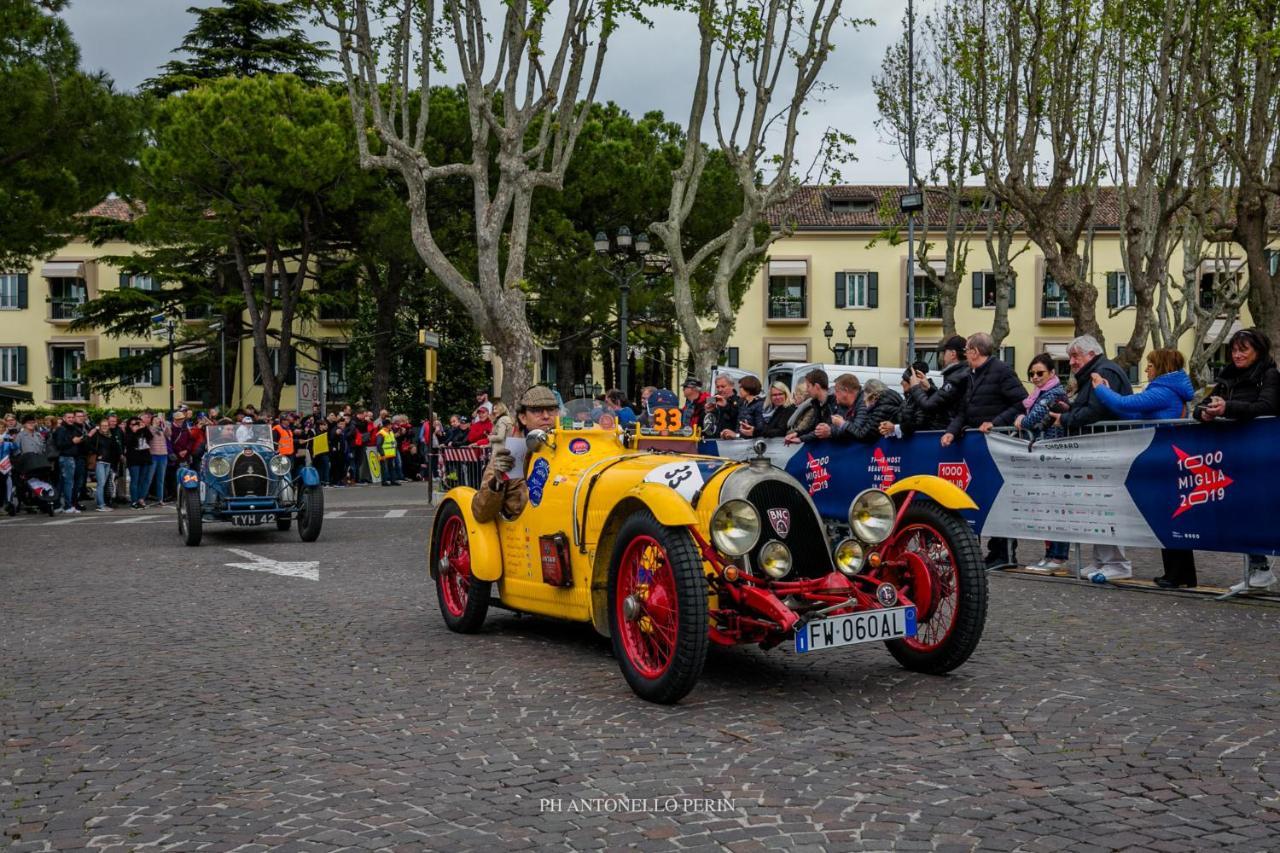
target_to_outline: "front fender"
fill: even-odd
[[[457,487],[447,493],[437,510],[427,547],[429,571],[433,578],[439,576],[433,546],[439,534],[439,528],[444,509],[451,503],[457,506],[462,516],[467,532],[472,574],[480,581],[496,581],[502,576],[503,562],[499,536],[495,522],[482,523],[477,522],[471,510],[472,499],[476,490],[469,487]]]
[[[666,485],[642,482],[625,493],[624,497],[638,499],[652,512],[658,522],[666,526],[691,526],[697,524],[697,514],[686,500]]]
[[[966,492],[947,480],[931,475],[913,475],[898,481],[884,491],[891,496],[915,491],[923,494],[947,509],[958,510],[975,510],[979,508]]]
[[[300,478],[304,486],[313,487],[320,485],[320,480],[318,472],[314,467],[307,466],[300,469]]]

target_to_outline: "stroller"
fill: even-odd
[[[24,453],[10,457],[9,485],[0,484],[7,491],[4,495],[6,511],[11,517],[24,508],[27,512],[44,512],[52,517],[58,504],[58,490],[54,484],[57,478],[49,458],[36,453]]]

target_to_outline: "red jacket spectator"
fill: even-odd
[[[477,416],[472,422],[468,429],[466,443],[469,445],[488,445],[488,436],[491,431],[493,426],[492,422],[487,415],[487,411],[480,409],[477,412]],[[483,416],[479,412],[484,412]]]

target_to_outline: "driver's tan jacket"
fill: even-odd
[[[500,513],[506,520],[512,520],[519,516],[529,501],[528,487],[524,477],[504,479],[502,473],[494,470],[492,457],[482,475],[480,485],[472,499],[472,513],[477,522],[484,523],[496,520]]]

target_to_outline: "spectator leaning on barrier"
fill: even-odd
[[[835,379],[831,386],[831,398],[835,402],[829,425],[821,422],[815,426],[814,433],[819,438],[830,438],[840,441],[848,441],[853,439],[852,429],[855,422],[864,413],[865,405],[862,386],[857,377],[851,374],[842,374]]]
[[[892,423],[900,418],[904,398],[896,391],[877,379],[870,379],[864,387],[860,402],[862,405],[853,422],[845,425],[844,431],[856,441],[872,443],[881,438],[880,425],[884,423]]]
[[[719,438],[728,438],[736,435],[738,430],[740,402],[734,389],[732,381],[726,375],[718,375],[715,380],[714,404],[708,407],[704,420],[703,433],[709,436]]]
[[[988,333],[976,333],[967,339],[965,352],[970,371],[964,402],[960,412],[952,420],[941,439],[942,447],[949,446],[964,430],[975,428],[986,434],[994,427],[1012,425],[1017,415],[1023,413],[1022,402],[1026,396],[1026,391],[1009,365],[993,356],[995,342]],[[985,562],[988,568],[1016,563],[1016,541],[998,537],[988,539],[988,551]]]
[[[1145,391],[1127,396],[1118,395],[1110,389],[1108,381],[1099,374],[1093,374],[1092,381],[1095,392],[1109,411],[1120,418],[1138,420],[1165,420],[1183,417],[1194,394],[1192,383],[1183,369],[1185,362],[1182,354],[1175,349],[1157,349],[1147,354],[1145,367],[1148,384]],[[1187,549],[1161,549],[1161,555],[1164,573],[1153,581],[1162,588],[1193,587],[1197,585],[1196,569],[1193,550]]]
[[[1049,439],[1061,437],[1063,430],[1050,422],[1049,414],[1052,407],[1065,408],[1069,406],[1067,393],[1056,374],[1054,360],[1046,353],[1040,353],[1033,358],[1028,366],[1028,376],[1035,389],[1023,402],[1024,413],[1018,415],[1014,422],[1015,426],[1040,437]],[[1063,541],[1045,541],[1045,556],[1029,568],[1047,571],[1052,571],[1065,567],[1070,551],[1070,543]]]
[[[682,392],[685,398],[685,402],[681,410],[682,426],[689,428],[702,425],[709,395],[703,391],[701,381],[693,377],[687,377],[683,383]]]
[[[1194,411],[1193,417],[1208,423],[1221,418],[1246,420],[1261,416],[1280,416],[1280,374],[1271,355],[1270,338],[1258,328],[1238,330],[1228,341],[1231,363],[1224,368],[1211,392]],[[1250,554],[1250,578],[1233,586],[1232,591],[1241,592],[1247,589],[1265,589],[1276,583],[1266,556]]]
[[[806,374],[805,383],[809,397],[798,406],[788,425],[789,431],[785,438],[786,443],[808,442],[828,437],[832,416],[835,412],[835,398],[829,394],[829,379],[825,371],[817,367]],[[820,436],[817,429],[820,425],[827,427]]]
[[[788,431],[787,424],[795,410],[794,406],[789,403],[791,392],[784,382],[776,382],[769,388],[768,403],[762,412],[762,428],[748,432],[749,427],[742,427],[743,437],[776,438],[784,437]]]
[[[1133,390],[1124,370],[1105,357],[1101,346],[1094,337],[1087,335],[1075,338],[1068,348],[1068,359],[1072,369],[1077,389],[1068,412],[1061,414],[1051,412],[1050,418],[1069,433],[1112,417],[1109,409],[1103,404],[1101,396],[1096,393],[1092,379],[1095,374],[1101,375],[1107,382],[1110,389],[1120,395],[1129,395]],[[1081,576],[1099,582],[1132,576],[1132,566],[1122,547],[1096,543],[1093,548],[1094,560],[1081,569]]]
[[[881,435],[903,438],[918,429],[945,429],[962,413],[970,377],[970,368],[965,356],[968,341],[958,335],[952,335],[938,348],[938,356],[942,369],[943,384],[934,390],[919,362],[913,365],[904,402],[906,416],[900,417],[900,424],[884,422],[880,424]]]
[[[493,424],[489,417],[489,410],[480,405],[473,414],[473,420],[468,430],[465,444],[472,445],[488,445],[488,437],[492,429]]]

